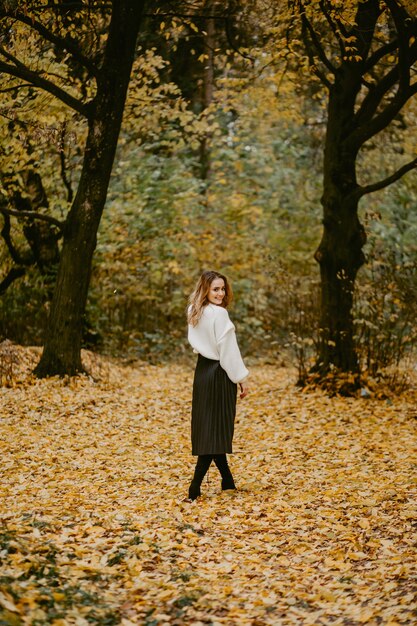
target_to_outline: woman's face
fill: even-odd
[[[209,291],[207,295],[209,302],[216,305],[221,305],[226,293],[224,280],[220,278],[216,278],[211,282]]]

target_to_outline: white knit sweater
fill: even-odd
[[[196,352],[209,359],[218,360],[232,382],[236,383],[243,382],[249,373],[243,362],[237,342],[234,325],[231,321],[225,308],[210,303],[204,307],[202,315],[196,326],[188,325],[188,341]]]

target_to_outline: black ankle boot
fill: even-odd
[[[188,496],[190,500],[194,501],[197,497],[201,496],[201,492],[200,485],[202,484],[197,481],[193,480],[192,481],[189,488]]]
[[[230,477],[222,478],[221,484],[222,488],[222,490],[235,489],[237,489],[236,488],[232,474],[230,472]]]
[[[235,489],[236,488],[232,474],[228,465],[227,458],[225,454],[217,455],[213,458],[221,474],[222,480],[221,482],[222,490]]]
[[[189,499],[193,501],[201,495],[201,484],[208,470],[212,460],[212,455],[199,455],[198,458],[195,469],[194,476],[191,482],[189,489]]]

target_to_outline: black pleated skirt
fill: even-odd
[[[232,453],[232,444],[234,429],[234,423],[236,411],[237,385],[230,380],[225,371],[220,365],[219,361],[206,358],[199,354],[195,371],[193,387],[191,428],[192,454],[199,455]]]

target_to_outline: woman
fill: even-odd
[[[231,453],[236,409],[237,383],[241,389],[240,397],[244,398],[248,392],[246,380],[248,372],[243,362],[235,336],[235,328],[228,315],[227,308],[232,298],[232,290],[225,276],[215,271],[204,271],[190,297],[190,305],[188,309],[188,339],[198,356],[193,387],[191,433],[193,455],[198,456],[193,479],[189,488],[189,499],[194,500],[201,495],[201,484],[213,459],[220,472],[222,479],[222,489],[236,489],[235,484],[227,462],[226,453]]]

